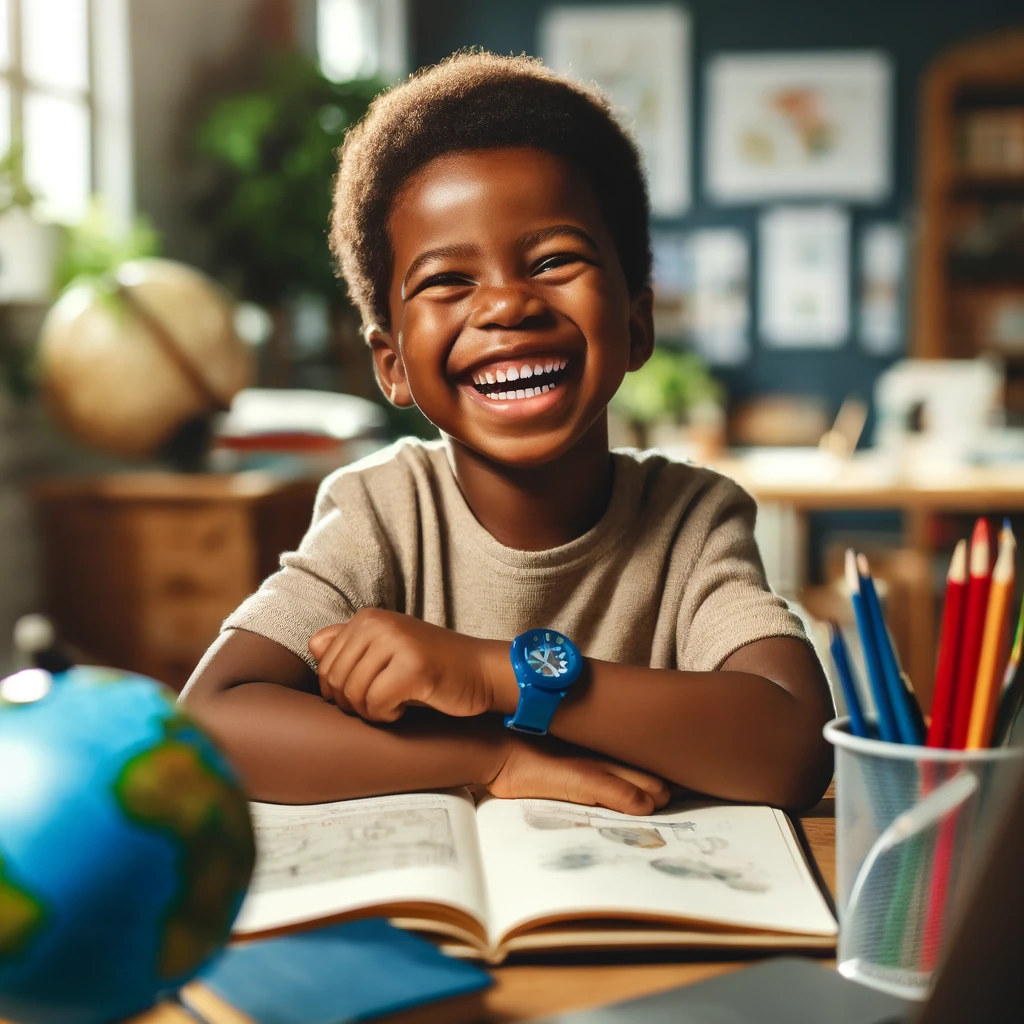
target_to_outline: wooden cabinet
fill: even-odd
[[[919,176],[919,214],[914,354],[922,357],[967,358],[988,352],[1002,359],[1007,370],[1007,409],[1014,423],[1024,423],[1024,32],[1003,32],[996,37],[967,44],[947,52],[934,63],[923,82]]]
[[[296,547],[310,521],[317,481],[281,481],[265,474],[201,475],[141,473],[38,481],[34,489],[44,566],[44,602],[62,638],[81,650],[90,660],[142,672],[180,689],[210,642],[216,637],[222,620],[276,568],[280,552]]]

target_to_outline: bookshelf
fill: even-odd
[[[1024,31],[1015,31],[961,45],[940,56],[925,75],[921,98],[917,260],[913,353],[924,358],[967,358],[986,353],[999,357],[1007,369],[1006,402],[1009,422],[1024,426]]]

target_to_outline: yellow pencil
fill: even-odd
[[[986,612],[983,636],[966,744],[966,749],[981,749],[989,746],[991,742],[1002,680],[999,675],[1007,641],[1008,615],[1015,580],[1015,539],[1008,525],[1000,533],[998,557],[995,564]]]

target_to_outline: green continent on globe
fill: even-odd
[[[238,787],[204,762],[198,749],[174,735],[182,726],[174,720],[164,721],[165,739],[127,761],[114,785],[115,796],[127,818],[139,826],[170,834],[180,848],[179,889],[169,907],[157,967],[162,978],[174,978],[191,974],[227,937],[238,896],[244,892],[251,876],[255,852],[246,799]]]
[[[0,965],[6,959],[12,958],[24,952],[32,941],[43,930],[47,917],[46,909],[40,900],[14,883],[10,876],[5,873],[3,858],[0,856]]]

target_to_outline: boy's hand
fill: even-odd
[[[400,613],[377,609],[361,609],[346,623],[329,626],[310,637],[309,650],[318,660],[318,676],[322,696],[343,710],[374,722],[396,722],[409,704],[426,705],[446,715],[459,717],[474,716],[491,711],[513,711],[519,695],[506,644],[466,636]]]
[[[539,742],[516,737],[509,743],[504,761],[497,774],[487,787],[492,795],[503,798],[555,799],[637,815],[647,815],[665,806],[670,797],[670,788],[663,780],[632,768],[591,756],[561,755]]]

